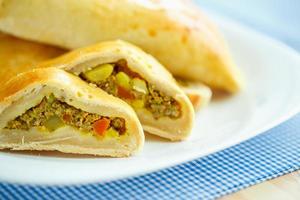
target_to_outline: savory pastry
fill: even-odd
[[[11,78],[19,73],[27,71],[39,66],[37,64],[43,61],[45,61],[63,54],[67,51],[60,48],[38,43],[17,38],[10,35],[4,34],[0,32],[0,86],[6,82]],[[207,104],[210,100],[210,96],[209,93],[211,93],[209,88],[201,84],[184,84],[184,86],[180,85],[181,89],[187,94],[196,110]],[[199,85],[199,88],[196,87]]]
[[[185,81],[178,79],[177,80],[177,81],[179,84],[184,93],[186,94],[193,105],[195,111],[197,111],[208,105],[211,99],[212,95],[212,91],[206,86],[204,84],[186,81]]]
[[[55,150],[67,153],[84,154],[118,157],[128,156],[138,151],[143,147],[144,139],[143,130],[133,109],[124,102],[119,99],[112,96],[101,90],[91,87],[77,77],[60,69],[54,68],[49,68],[45,69],[39,69],[20,74],[12,79],[4,85],[0,92],[0,149],[25,150]]]
[[[186,138],[190,133],[193,125],[194,117],[194,111],[191,103],[188,98],[180,88],[170,73],[159,63],[151,56],[147,54],[137,47],[122,41],[110,41],[75,50],[60,57],[45,62],[38,65],[39,68],[52,67],[58,67],[76,75],[92,86],[99,88],[114,96],[121,98],[134,108],[144,129],[148,132],[154,134],[173,140],[181,140]]]
[[[208,20],[205,15],[196,8],[197,6],[187,0],[175,0],[171,2],[166,0],[145,0],[141,1],[135,0],[112,0],[108,1],[90,0],[49,0],[45,1],[35,0],[0,0],[0,30],[24,38],[72,49],[108,40],[121,39],[132,43],[138,46],[155,57],[174,75],[186,79],[201,81],[211,87],[225,90],[231,92],[237,92],[241,87],[241,82],[240,73],[233,62],[229,54],[225,42],[213,23]]]

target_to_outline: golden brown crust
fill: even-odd
[[[4,85],[0,92],[0,126],[1,130],[0,135],[0,148],[25,149],[31,150],[34,146],[39,150],[45,150],[49,149],[67,152],[111,156],[117,156],[130,155],[136,152],[142,148],[144,141],[144,137],[142,129],[137,117],[131,107],[119,99],[107,94],[103,91],[89,86],[77,77],[57,68],[48,68],[46,69],[37,69],[24,73],[19,74]],[[38,102],[46,95],[52,93],[58,98],[63,99],[65,102],[75,107],[91,113],[96,113],[103,116],[114,117],[120,117],[125,119],[127,128],[129,135],[128,141],[123,144],[117,140],[113,142],[104,140],[95,141],[92,136],[78,137],[84,141],[90,140],[94,143],[94,148],[89,147],[88,141],[86,146],[80,146],[84,142],[77,143],[78,149],[74,148],[74,144],[78,139],[75,140],[70,143],[66,143],[61,146],[59,144],[53,143],[52,145],[46,144],[33,145],[30,141],[24,145],[21,141],[23,133],[27,137],[31,137],[36,134],[34,130],[24,131],[17,131],[13,130],[9,131],[3,128],[8,121],[18,116],[34,105],[34,102]],[[81,132],[68,129],[65,131],[59,131],[55,134],[70,133],[74,132],[73,136]],[[44,134],[43,140],[47,139],[47,134]],[[121,152],[119,155],[112,152]]]
[[[66,51],[59,48],[20,39],[0,32],[0,85],[2,85],[6,82],[11,78],[17,74],[23,72],[33,69],[33,66],[41,62],[58,56],[64,53]]]
[[[105,157],[127,157],[133,154],[131,153],[133,152],[116,149],[110,149],[108,150],[104,149],[83,148],[79,146],[65,145],[56,145],[50,144],[52,145],[44,144],[35,144],[37,143],[30,144],[32,143],[22,145],[18,144],[6,143],[8,144],[0,144],[0,149],[7,149],[15,151],[27,150],[32,151],[58,151],[63,153],[80,154],[91,155]]]
[[[215,26],[189,1],[179,0],[174,0],[171,4],[164,0],[153,1],[151,0],[140,1],[136,0],[113,0],[108,3],[104,1],[92,0],[88,1],[82,0],[75,1],[71,0],[49,0],[45,2],[37,0],[4,0],[0,9],[0,29],[20,37],[55,45],[67,48],[72,49],[103,41],[109,40],[120,39],[128,41],[139,46],[144,50],[154,56],[169,69],[172,74],[185,78],[203,82],[212,87],[226,90],[232,92],[238,91],[241,87],[242,83],[240,74],[229,55],[225,42]]]

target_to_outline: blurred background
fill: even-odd
[[[282,41],[300,52],[300,0],[254,0],[250,1],[242,0],[211,0],[207,1],[201,0],[195,0],[200,6],[208,10],[224,15],[242,23],[268,35],[278,39]]]

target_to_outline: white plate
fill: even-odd
[[[233,97],[213,102],[208,108],[197,114],[196,119],[196,124],[193,130],[192,137],[187,141],[179,143],[171,143],[148,135],[144,150],[140,155],[129,158],[120,159],[67,156],[55,156],[51,153],[44,153],[39,156],[28,154],[0,152],[0,181],[24,183],[55,184],[69,184],[107,181],[150,172],[201,157],[241,142],[254,136],[280,123],[298,112],[300,107],[300,59],[297,53],[284,45],[246,28],[224,19],[216,19],[223,31],[238,65],[244,73],[247,81],[247,86],[243,92]]]

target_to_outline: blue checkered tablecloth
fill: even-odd
[[[105,183],[70,186],[35,186],[0,183],[0,200],[5,199],[94,199],[198,199],[214,199],[219,197],[272,178],[291,172],[300,168],[300,113],[298,115],[276,127],[252,139],[232,147],[208,156],[170,168],[141,176]],[[280,39],[297,49],[300,50],[300,23],[295,29],[294,18],[300,20],[300,14],[296,9],[297,0],[291,0],[281,1],[273,0],[271,5],[269,0],[261,1],[255,0],[246,2],[241,0],[233,0],[229,3],[225,0],[213,0],[209,1],[198,1],[202,6],[225,14],[242,21],[251,26]],[[275,18],[282,21],[266,20]],[[255,15],[251,15],[251,9],[255,11]],[[283,12],[286,8],[290,8],[288,12]],[[275,27],[281,27],[280,31]]]

